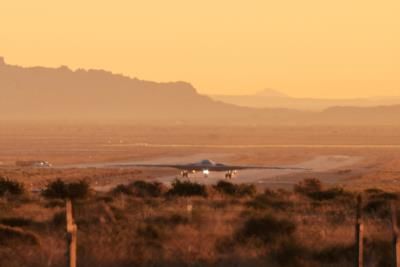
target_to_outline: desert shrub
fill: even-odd
[[[344,260],[349,261],[349,262],[353,261],[355,253],[355,249],[354,245],[349,245],[335,244],[324,248],[319,250],[320,251],[315,251],[313,257],[318,261],[321,263],[331,264],[341,262]]]
[[[342,196],[346,195],[346,193],[343,189],[338,187],[334,187],[326,190],[322,190],[308,193],[307,196],[314,200],[321,201],[326,200],[330,200],[335,199]]]
[[[187,216],[185,216],[175,213],[165,216],[158,216],[147,218],[146,221],[147,222],[151,224],[155,224],[162,225],[170,227],[174,227],[178,225],[184,224],[188,224],[189,222],[189,220]]]
[[[291,221],[287,219],[279,218],[275,217],[270,214],[266,214],[261,216],[254,216],[248,219],[244,224],[242,228],[238,230],[236,234],[236,238],[240,241],[245,241],[249,240],[254,239],[258,240],[264,243],[272,243],[282,238],[288,238],[294,233],[296,229],[296,225]]]
[[[380,189],[376,188],[367,188],[369,189],[366,189],[363,191],[367,194],[376,194],[383,193],[384,191]]]
[[[236,194],[237,186],[232,183],[225,181],[220,181],[215,185],[213,185],[213,188],[219,192],[224,194],[233,196]]]
[[[117,195],[122,195],[120,194],[127,195],[133,195],[132,189],[128,186],[123,184],[121,184],[117,185],[112,191],[112,194]]]
[[[381,218],[389,218],[390,216],[390,202],[391,202],[398,199],[398,197],[396,193],[391,193],[375,189],[377,190],[368,190],[366,203],[363,208],[364,213],[368,215],[377,216]]]
[[[366,261],[367,260],[374,263],[374,266],[387,267],[393,266],[393,255],[392,250],[393,252],[392,242],[389,240],[379,240],[367,238],[365,240],[364,251],[365,249],[365,254],[367,257]]]
[[[309,179],[305,179],[294,186],[294,190],[295,192],[306,196],[312,199],[317,201],[332,200],[342,197],[347,196],[350,200],[353,195],[347,192],[342,188],[338,187],[329,188],[324,191],[322,184],[320,180],[313,178]]]
[[[59,207],[61,208],[65,207],[65,201],[64,201],[60,199],[52,199],[47,202],[46,202],[44,206],[47,208],[55,208]]]
[[[242,197],[245,196],[252,196],[256,194],[256,188],[254,184],[240,184],[238,185],[237,186],[237,195]]]
[[[215,243],[215,249],[220,253],[228,253],[234,250],[236,244],[235,240],[231,237],[220,237],[222,238],[218,238]]]
[[[255,209],[259,209],[261,210],[270,208],[280,210],[285,210],[293,206],[293,203],[284,199],[281,198],[278,194],[270,192],[268,192],[257,196],[253,199],[248,202],[247,203],[248,206]]]
[[[101,196],[97,196],[95,200],[96,202],[100,202],[109,203],[113,202],[113,198],[112,196],[104,195],[99,195]]]
[[[48,198],[67,198],[68,194],[67,184],[63,181],[60,179],[58,179],[54,181],[49,183],[46,187],[44,191],[42,192],[43,196],[47,197]]]
[[[131,186],[134,190],[135,194],[142,197],[150,196],[151,197],[157,197],[161,196],[163,189],[162,184],[158,182],[152,182],[140,181],[140,180],[132,183]]]
[[[60,179],[58,179],[54,181],[49,183],[41,194],[47,198],[56,198],[63,199],[67,198],[76,199],[84,198],[88,196],[90,187],[89,188],[89,184],[85,181],[81,181],[69,183],[66,183]]]
[[[13,195],[22,195],[25,191],[23,184],[16,181],[14,181],[4,177],[0,177],[0,196],[2,196],[7,193]]]
[[[90,186],[89,185],[86,181],[81,180],[81,181],[69,183],[67,187],[68,197],[73,199],[86,198],[89,193]]]
[[[207,195],[206,187],[205,186],[195,182],[175,180],[172,184],[172,188],[167,192],[167,195],[176,196],[201,196],[206,197]]]
[[[13,240],[22,242],[28,244],[35,245],[39,245],[39,238],[34,233],[27,231],[24,230],[20,228],[7,226],[3,225],[0,225],[0,244],[3,243],[3,244],[9,241],[13,241]]]
[[[12,227],[17,227],[30,226],[36,223],[32,220],[32,219],[20,217],[9,217],[7,218],[2,218],[0,221],[1,224],[6,225]]]
[[[51,221],[53,225],[57,227],[64,226],[66,225],[66,213],[64,211],[60,211],[60,212],[55,213]]]
[[[310,252],[306,247],[302,246],[299,242],[292,238],[286,239],[278,246],[278,248],[272,251],[272,257],[278,264],[278,266],[305,267],[309,267],[320,266],[313,261],[312,256]]]
[[[245,196],[251,196],[255,194],[256,193],[256,189],[254,185],[252,184],[235,184],[225,181],[219,181],[215,186],[214,184],[213,188],[220,193],[227,195],[234,196],[242,197]]]
[[[342,225],[346,222],[346,218],[347,216],[345,211],[341,209],[331,209],[333,210],[329,210],[326,212],[327,220],[330,224],[335,225]]]
[[[164,237],[164,233],[160,227],[152,224],[147,224],[143,226],[142,226],[137,229],[137,235],[145,239],[151,240],[152,241],[161,239]]]
[[[387,200],[381,199],[372,199],[367,202],[363,208],[363,212],[367,215],[373,216],[377,216],[381,218],[390,218],[390,206]]]
[[[369,199],[378,199],[386,201],[396,200],[398,199],[398,195],[396,193],[386,192],[381,192],[379,193],[370,194],[369,196]]]
[[[301,194],[308,195],[308,194],[318,192],[322,190],[322,185],[321,181],[315,178],[309,178],[301,181],[294,186],[294,191]]]

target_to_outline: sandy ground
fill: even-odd
[[[239,183],[254,183],[260,186],[279,187],[290,187],[301,179],[313,177],[333,185],[342,185],[358,189],[376,187],[392,190],[400,190],[400,126],[364,127],[310,126],[267,127],[187,126],[172,126],[108,125],[43,124],[21,125],[0,124],[0,175],[21,181],[33,187],[43,187],[48,181],[58,178],[69,180],[84,179],[98,187],[111,187],[117,184],[131,182],[135,180],[157,180],[167,183],[180,176],[180,171],[175,169],[135,168],[111,168],[116,164],[185,164],[207,159],[227,164],[243,165],[299,167],[312,169],[312,171],[304,172],[292,170],[243,170],[231,181]],[[54,168],[48,169],[15,168],[16,160],[45,160],[53,163]],[[204,183],[212,183],[225,177],[224,173],[212,173],[207,179],[200,173],[189,178]]]

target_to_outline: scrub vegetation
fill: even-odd
[[[390,266],[391,254],[390,202],[398,203],[398,193],[373,188],[362,191],[348,191],[342,188],[324,186],[318,179],[305,179],[296,184],[292,190],[278,190],[266,189],[258,192],[253,185],[237,184],[221,181],[214,185],[204,185],[194,182],[177,180],[168,187],[160,183],[138,180],[126,185],[119,185],[107,192],[96,192],[84,181],[65,182],[59,178],[49,182],[43,193],[30,193],[24,190],[23,185],[9,179],[2,178],[0,185],[7,188],[0,201],[0,266],[21,266],[36,267],[43,266],[60,267],[66,264],[65,198],[73,198],[74,215],[78,230],[78,267],[170,266],[354,266],[355,251],[354,242],[354,228],[357,195],[361,195],[363,199],[363,208],[365,259],[367,266]]]

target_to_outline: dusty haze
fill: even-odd
[[[400,114],[400,105],[369,107],[331,107],[319,112],[302,111],[283,108],[271,108],[267,109],[242,107],[213,100],[209,96],[200,95],[193,86],[185,82],[158,83],[136,79],[102,70],[91,70],[79,69],[74,71],[66,67],[52,68],[36,67],[26,68],[8,64],[1,58],[0,63],[0,87],[2,95],[0,102],[0,119],[7,121],[14,120],[24,121],[35,120],[100,121],[150,122],[202,124],[266,124],[273,125],[290,124],[294,125],[323,124],[347,124],[377,125],[384,124],[397,125]]]
[[[265,87],[276,88],[296,97],[337,98],[351,98],[386,95],[399,95],[400,83],[398,72],[400,68],[400,4],[398,0],[367,1],[361,0],[351,0],[324,1],[314,0],[252,1],[206,0],[199,2],[176,0],[131,1],[123,0],[110,1],[76,0],[61,3],[49,0],[35,1],[19,1],[3,0],[1,7],[0,25],[4,25],[1,32],[0,53],[8,58],[10,63],[26,66],[40,65],[54,67],[64,64],[74,68],[91,68],[106,69],[147,80],[158,81],[184,80],[191,82],[203,94],[251,94]]]

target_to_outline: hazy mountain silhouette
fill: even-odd
[[[281,98],[285,98],[289,97],[289,96],[279,91],[272,89],[268,88],[266,89],[265,89],[256,93],[255,96],[268,97]]]
[[[199,95],[189,83],[181,82],[159,83],[134,79],[102,70],[86,70],[80,69],[73,71],[66,67],[55,68],[33,67],[25,68],[17,66],[7,65],[2,58],[0,64],[0,119],[54,119],[83,120],[87,119],[108,120],[212,120],[237,117],[243,119],[252,118],[257,111],[253,109],[237,107],[233,105],[217,102],[206,96]]]
[[[383,105],[393,105],[400,104],[400,97],[385,97],[365,98],[343,99],[332,99],[310,98],[299,98],[291,97],[276,90],[271,89],[267,89],[252,95],[212,95],[211,97],[216,100],[245,107],[262,108],[283,108],[312,111],[321,111],[328,108],[336,106],[345,106],[368,107]]]
[[[198,94],[190,84],[182,82],[159,83],[131,78],[102,70],[86,70],[80,69],[73,71],[66,67],[55,68],[33,67],[26,68],[7,64],[0,57],[0,120],[83,120],[106,121],[114,120],[123,121],[143,121],[150,122],[157,121],[174,122],[178,121],[194,123],[253,124],[312,124],[316,123],[363,124],[389,123],[397,125],[400,114],[400,106],[365,108],[343,107],[330,108],[322,112],[299,111],[279,108],[269,109],[262,109],[243,107],[216,101],[207,96]],[[278,95],[274,92],[269,90],[263,94],[272,95]]]

